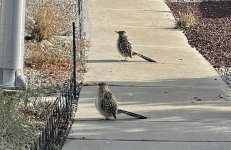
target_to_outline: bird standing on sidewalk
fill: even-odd
[[[147,117],[131,112],[123,110],[118,108],[118,104],[116,99],[114,95],[110,89],[108,87],[105,82],[101,82],[97,84],[100,86],[99,87],[97,97],[95,100],[95,105],[97,109],[102,116],[106,117],[106,120],[110,119],[110,117],[114,117],[116,120],[117,114],[121,113],[135,117],[141,119],[147,119]]]
[[[136,55],[142,58],[147,61],[152,62],[156,62],[156,61],[148,57],[134,51],[132,51],[131,43],[128,40],[127,36],[124,34],[127,32],[123,31],[116,31],[114,32],[118,33],[119,36],[117,40],[117,47],[120,53],[123,57],[125,57],[124,61],[127,61],[127,57],[133,58],[131,57],[134,55]]]

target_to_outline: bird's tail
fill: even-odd
[[[156,61],[150,58],[139,53],[133,51],[132,54],[132,55],[136,55],[142,58],[147,61],[152,62],[158,63]]]
[[[121,113],[134,117],[135,117],[139,119],[147,119],[148,117],[141,115],[131,112],[120,109],[119,108],[117,113],[119,113],[117,114]]]

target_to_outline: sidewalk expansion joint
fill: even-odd
[[[226,141],[210,140],[161,140],[149,139],[151,140],[145,139],[141,140],[131,139],[102,139],[104,138],[100,139],[96,139],[84,138],[85,137],[81,138],[68,137],[67,139],[70,140],[86,141],[108,141],[123,142],[160,142],[175,143],[231,143],[231,141]]]
[[[175,85],[177,86],[171,85],[167,86],[163,85],[139,85],[129,84],[125,85],[121,84],[107,84],[108,86],[115,87],[131,87],[146,88],[188,88],[192,89],[195,88],[195,87],[194,86],[180,85]],[[200,88],[213,89],[219,89],[219,87],[215,87],[201,86],[195,86],[197,87],[196,88]],[[84,86],[98,86],[97,83],[86,83],[84,84],[82,85]]]
[[[194,120],[190,121],[186,121],[182,120],[183,121],[167,120],[166,121],[160,120],[147,120],[149,119],[145,120],[145,122],[152,122],[152,123],[154,122],[159,123],[157,122],[162,123],[216,123],[218,122],[206,121],[196,121],[198,120],[192,121]],[[88,122],[105,121],[104,119],[81,119],[77,118],[75,119],[74,117],[73,121],[76,122]],[[135,121],[139,120],[140,122],[140,119],[132,118],[123,118],[121,119],[117,119],[116,122],[126,122]],[[107,122],[114,121],[116,120],[107,120]]]

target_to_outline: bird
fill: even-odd
[[[133,58],[131,57],[134,55],[136,55],[142,58],[147,61],[151,62],[155,62],[156,64],[156,61],[150,58],[139,53],[132,50],[132,48],[131,44],[128,40],[128,38],[125,34],[127,33],[124,31],[114,31],[119,34],[117,41],[117,48],[120,54],[124,57],[126,58],[122,61],[127,61],[127,57]]]
[[[124,110],[118,108],[118,103],[113,93],[109,88],[106,83],[107,82],[102,82],[98,83],[98,85],[99,87],[97,96],[95,100],[95,104],[96,108],[101,115],[105,117],[105,120],[109,120],[111,118],[109,117],[114,117],[115,120],[117,118],[117,114],[121,114],[122,113],[130,116],[135,117],[139,119],[148,119],[146,118],[148,117],[131,112]]]

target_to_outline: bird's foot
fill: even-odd
[[[126,62],[129,60],[126,59],[124,59],[120,61]]]
[[[108,117],[106,117],[105,120],[110,120],[110,118]]]

